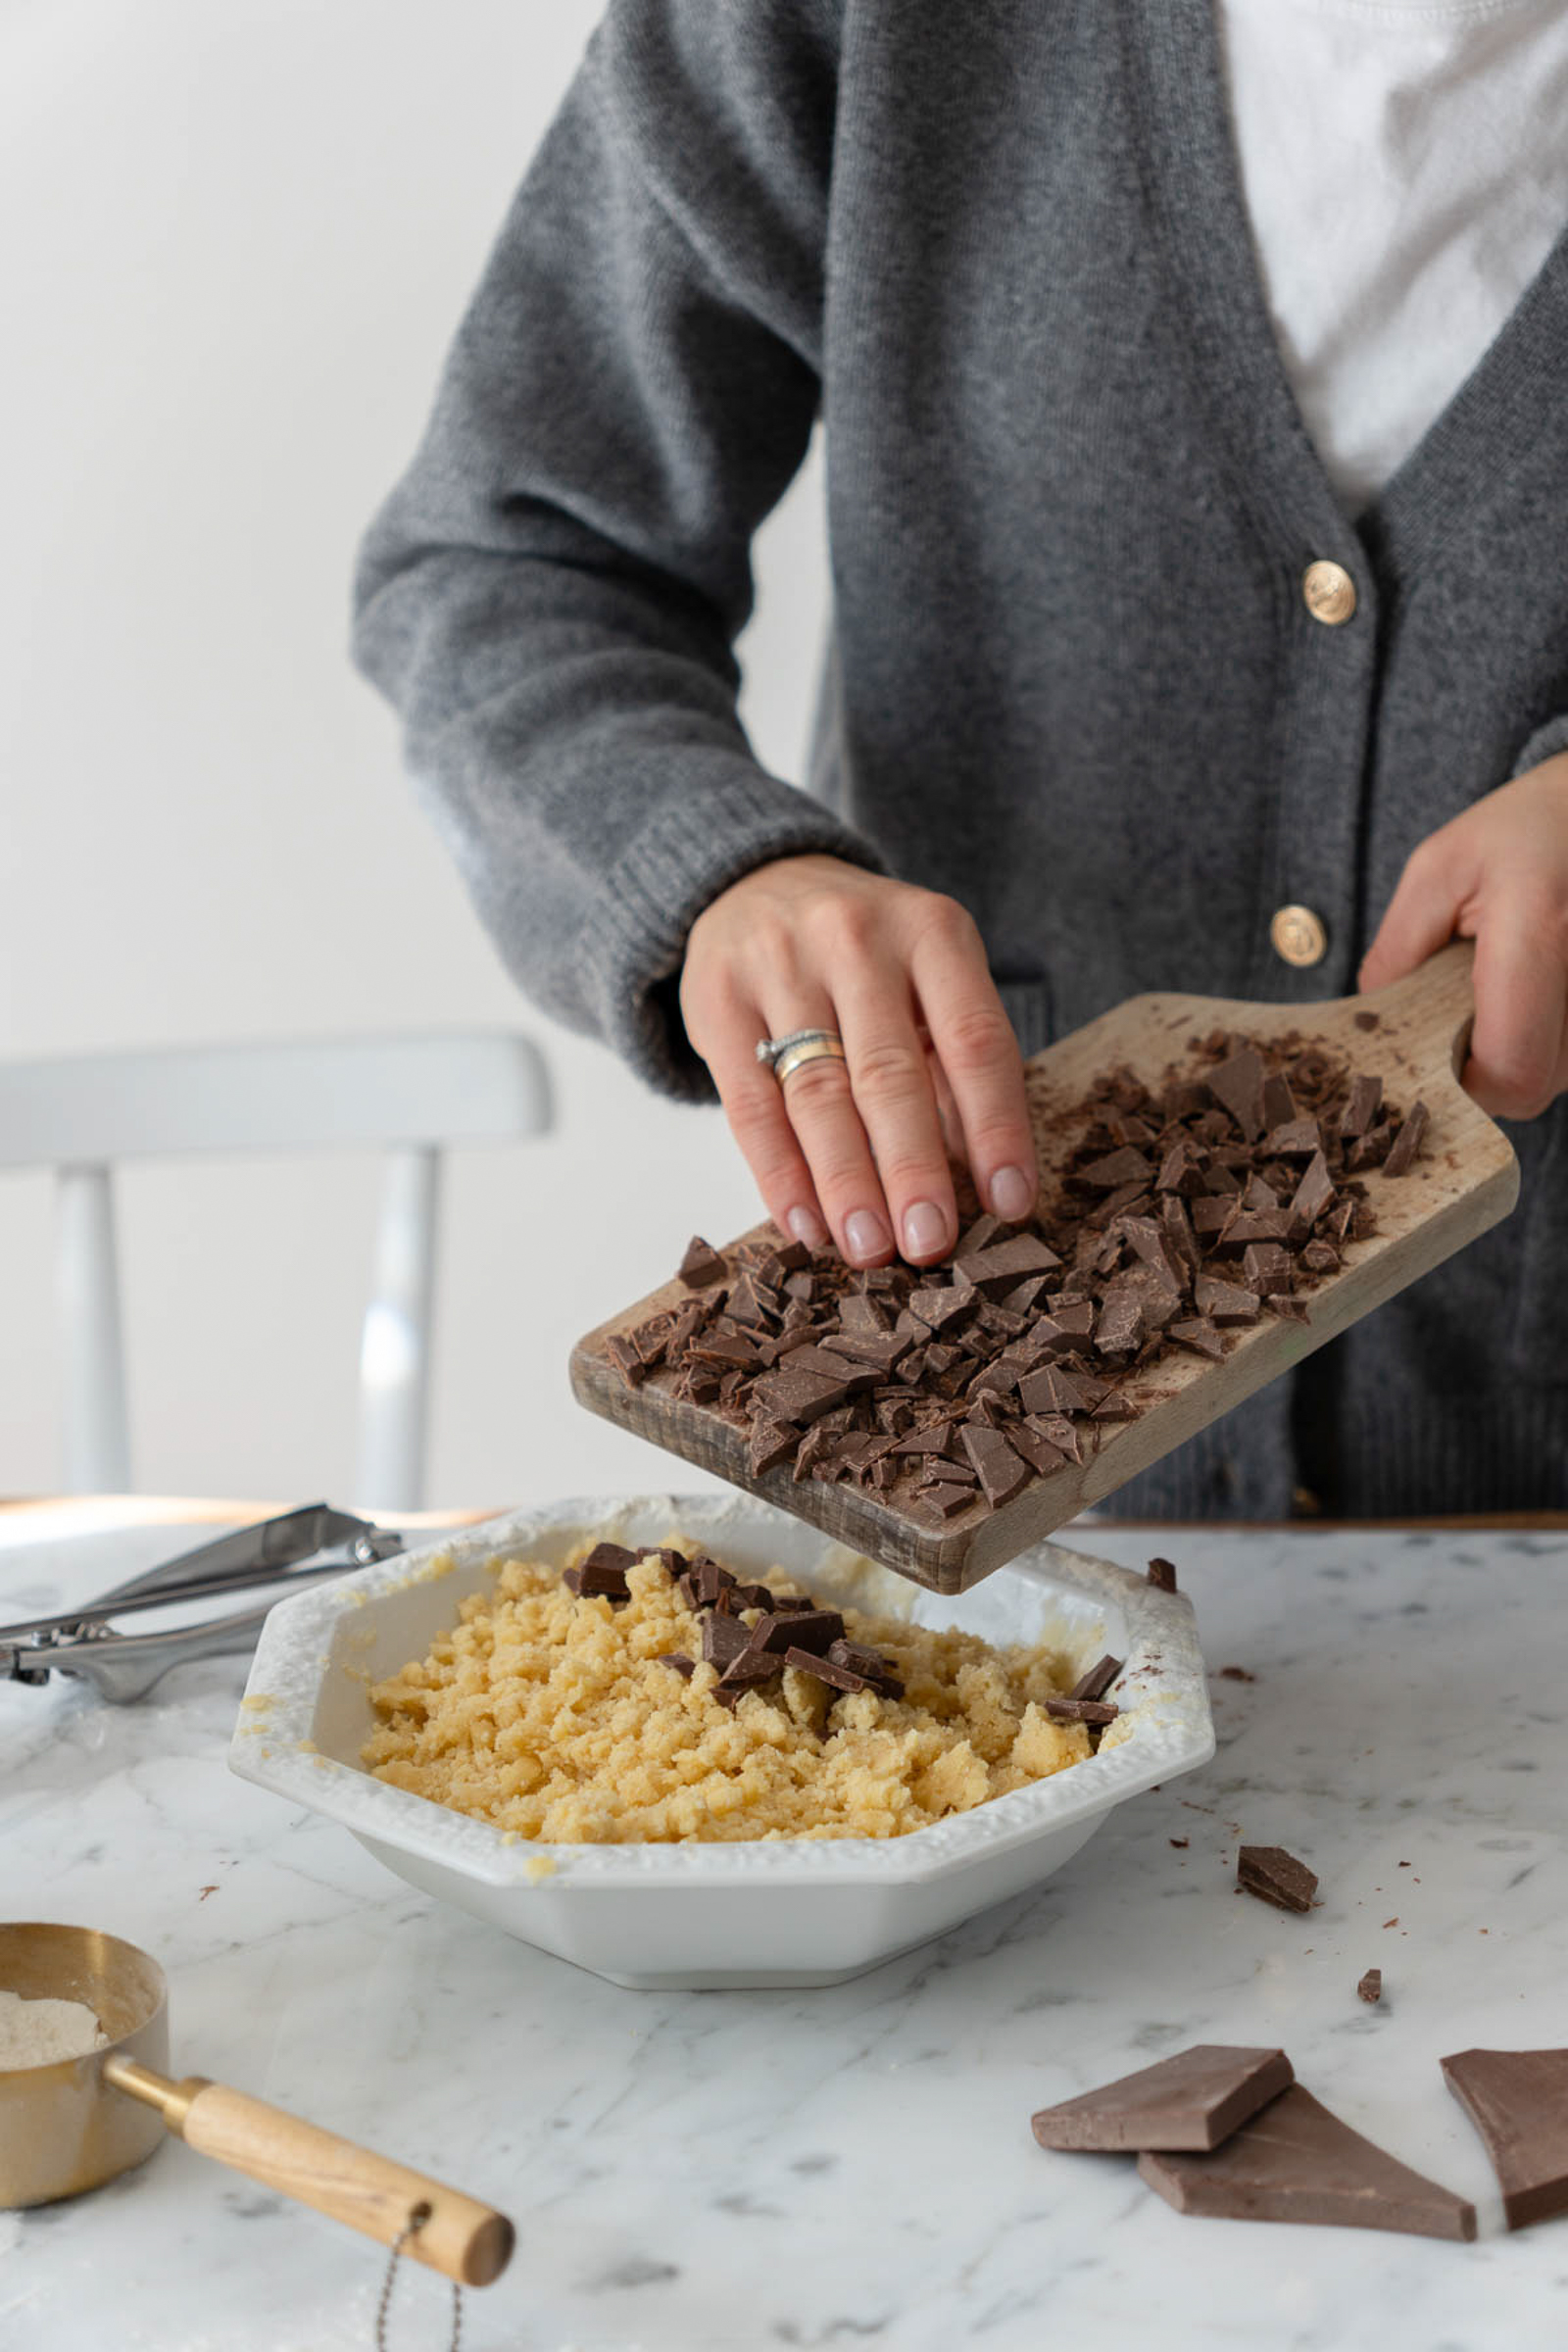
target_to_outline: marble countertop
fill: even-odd
[[[1088,2332],[1180,2352],[1473,2352],[1568,2340],[1568,2219],[1509,2237],[1483,2151],[1438,2072],[1446,2051],[1568,2042],[1567,1533],[1185,1532],[1162,1538],[1195,1600],[1210,1667],[1220,1748],[1209,1768],[1130,1803],[1048,1885],[857,1981],[824,1990],[663,1995],[619,1991],[413,1892],[338,1831],[231,1777],[224,1761],[244,1662],[185,1666],[138,1707],[111,1709],[84,1685],[0,1686],[0,1910],[105,1927],[153,1950],[171,1974],[174,2068],[227,2081],[500,2203],[518,2223],[518,2254],[502,2281],[465,2301],[466,2352],[678,2352],[878,2344],[903,2352],[1035,2348]],[[143,2170],[77,2201],[0,2218],[0,2348],[28,2352],[359,2352],[371,2345],[382,2250],[170,2143]],[[1029,2136],[1030,2110],[1200,2040],[1284,2044],[1303,2081],[1350,2124],[1478,2204],[1478,2244],[1181,2218],[1139,2182],[1130,2159],[1045,2155]],[[62,1545],[0,1544],[0,1621],[86,1594],[193,1540],[147,1529]],[[1321,1907],[1295,1918],[1232,1891],[1239,1839],[1288,1845],[1321,1875]],[[401,2352],[446,2344],[450,2291],[435,2276],[405,2268],[388,2339]],[[1137,1566],[1152,1546],[1147,1533],[1080,1528],[1067,1541]],[[1360,2003],[1355,1981],[1373,1964],[1385,1972],[1381,2006]]]

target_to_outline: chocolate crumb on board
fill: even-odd
[[[1308,1040],[1258,1042],[1219,1029],[1191,1043],[1192,1061],[1152,1087],[1124,1068],[1103,1072],[1062,1123],[1073,1140],[1053,1194],[1026,1227],[972,1216],[946,1264],[852,1271],[828,1246],[813,1251],[767,1229],[722,1251],[694,1235],[678,1269],[679,1302],[606,1340],[606,1356],[625,1380],[714,1412],[744,1433],[751,1477],[848,1485],[931,1527],[1004,1506],[1034,1481],[1090,1458],[1106,1433],[1155,1400],[1144,1375],[1161,1359],[1221,1361],[1249,1333],[1273,1320],[1309,1321],[1311,1293],[1340,1270],[1344,1249],[1377,1230],[1364,1176],[1406,1172],[1420,1150],[1428,1114],[1385,1102],[1381,1078],[1353,1071]]]
[[[1303,1863],[1280,1846],[1242,1845],[1238,1853],[1236,1886],[1281,1908],[1303,1914],[1310,1909],[1317,1890],[1318,1879]]]
[[[1381,2000],[1383,1987],[1382,1970],[1378,1968],[1371,1968],[1366,1971],[1357,1983],[1356,1990],[1359,1998],[1365,2003],[1376,2004]]]
[[[1177,1849],[1187,1849],[1190,1845],[1190,1838],[1186,1837],[1172,1837],[1167,1839],[1170,1846]]]
[[[1176,1571],[1173,1562],[1157,1555],[1149,1561],[1146,1580],[1150,1586],[1164,1592],[1173,1593],[1178,1590]]]
[[[1254,1673],[1238,1664],[1226,1664],[1217,1670],[1218,1678],[1249,1684],[1255,1682],[1256,1678]]]

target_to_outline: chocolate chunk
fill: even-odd
[[[1092,1418],[1096,1421],[1118,1422],[1131,1420],[1137,1417],[1137,1407],[1129,1397],[1119,1392],[1112,1391],[1093,1407]]]
[[[673,1669],[684,1679],[689,1680],[695,1672],[695,1661],[683,1652],[661,1653],[653,1662],[662,1663]]]
[[[630,1386],[640,1386],[647,1378],[648,1369],[632,1340],[624,1335],[613,1335],[606,1343],[606,1352]]]
[[[843,1613],[813,1606],[806,1610],[772,1613],[765,1627],[760,1622],[754,1632],[759,1647],[779,1652],[791,1647],[825,1654],[833,1642],[844,1638]]]
[[[1139,2156],[1138,2172],[1180,2212],[1216,2217],[1374,2228],[1467,2242],[1476,2235],[1475,2208],[1398,2162],[1339,2120],[1298,2084],[1291,2085],[1209,2154],[1146,2151]]]
[[[1358,1139],[1367,1133],[1376,1118],[1382,1101],[1382,1080],[1379,1076],[1358,1074],[1352,1080],[1349,1098],[1340,1120],[1340,1133],[1347,1141]]]
[[[1250,1287],[1244,1287],[1207,1275],[1200,1275],[1194,1286],[1194,1300],[1200,1314],[1220,1327],[1244,1325],[1257,1320],[1260,1311],[1257,1297]]]
[[[735,1580],[731,1573],[705,1554],[692,1564],[691,1579],[696,1606],[703,1608],[711,1608],[715,1606],[722,1592],[734,1586]]]
[[[1289,1251],[1278,1243],[1251,1244],[1243,1255],[1243,1270],[1246,1287],[1256,1295],[1288,1289],[1293,1277],[1293,1262]]]
[[[1298,1116],[1298,1106],[1288,1080],[1281,1074],[1271,1073],[1264,1080],[1262,1103],[1265,1126],[1271,1133],[1294,1123]]]
[[[995,1507],[1008,1500],[1027,1482],[1028,1468],[998,1430],[971,1427],[966,1424],[959,1432],[960,1443],[979,1479],[988,1500]]]
[[[1147,1582],[1155,1589],[1172,1594],[1178,1591],[1176,1571],[1173,1563],[1164,1557],[1155,1556],[1148,1562]]]
[[[748,1465],[752,1476],[760,1476],[793,1457],[801,1442],[800,1430],[785,1423],[763,1419],[754,1423],[750,1433],[748,1451]]]
[[[1107,1296],[1096,1326],[1093,1343],[1101,1354],[1122,1354],[1130,1352],[1139,1345],[1145,1331],[1145,1305],[1132,1290],[1124,1289]]]
[[[1111,1193],[1132,1185],[1140,1188],[1152,1182],[1153,1172],[1147,1158],[1135,1149],[1124,1147],[1102,1157],[1075,1171],[1074,1182],[1087,1189]]]
[[[1193,1196],[1202,1190],[1202,1180],[1200,1153],[1192,1139],[1182,1135],[1170,1148],[1160,1165],[1155,1181],[1155,1191],[1174,1197],[1180,1195]]]
[[[752,1633],[740,1620],[732,1616],[721,1615],[714,1611],[704,1617],[703,1624],[703,1659],[723,1669],[748,1648],[752,1641]]]
[[[1358,1981],[1356,1990],[1359,1998],[1366,2003],[1376,2005],[1382,1998],[1383,1982],[1381,1968],[1370,1968]]]
[[[1067,1455],[1050,1442],[1035,1422],[1026,1422],[1008,1425],[1007,1442],[1020,1456],[1040,1475],[1048,1475],[1067,1465]]]
[[[756,1610],[765,1613],[771,1613],[773,1606],[773,1597],[769,1588],[759,1582],[736,1583],[729,1596],[736,1610]]]
[[[759,1365],[760,1359],[756,1343],[743,1335],[715,1329],[694,1340],[690,1349],[690,1360],[725,1367],[753,1368]]]
[[[1183,2052],[1033,2115],[1034,2137],[1046,2148],[1076,2151],[1204,2151],[1213,2149],[1295,2082],[1291,2061],[1281,2049],[1199,2044]]]
[[[765,1374],[756,1382],[752,1393],[756,1408],[778,1420],[806,1426],[831,1409],[845,1395],[851,1382],[830,1374],[823,1375],[798,1366],[793,1356],[772,1373]],[[817,1352],[813,1349],[797,1350],[797,1354]]]
[[[1392,1177],[1405,1174],[1419,1152],[1429,1119],[1427,1107],[1423,1102],[1417,1101],[1402,1123],[1383,1164],[1383,1173]]]
[[[1034,1234],[1018,1234],[978,1252],[966,1254],[956,1261],[960,1271],[985,1295],[996,1299],[1024,1278],[1059,1269],[1063,1260]]]
[[[1091,1726],[1102,1727],[1115,1720],[1121,1709],[1113,1702],[1052,1694],[1043,1701],[1045,1712],[1054,1719],[1081,1722]]]
[[[826,1654],[829,1661],[860,1676],[884,1696],[899,1697],[904,1696],[904,1687],[889,1660],[871,1647],[845,1640],[839,1640],[831,1643]]]
[[[972,1310],[975,1300],[974,1292],[927,1287],[912,1292],[906,1303],[908,1311],[932,1332],[940,1332]]]
[[[607,1541],[601,1541],[595,1544],[580,1564],[581,1571],[615,1572],[624,1588],[625,1571],[639,1559],[655,1555],[643,1550],[637,1550]],[[672,1558],[679,1563],[676,1573],[685,1567],[685,1561],[679,1553],[660,1554],[667,1566]]]
[[[1309,1161],[1290,1204],[1291,1215],[1308,1226],[1334,1202],[1335,1190],[1323,1152],[1319,1150]]]
[[[1228,1351],[1226,1340],[1211,1322],[1199,1318],[1173,1322],[1169,1327],[1167,1337],[1211,1361],[1221,1361]]]
[[[796,1647],[785,1652],[784,1663],[811,1676],[835,1690],[846,1692],[855,1692],[870,1688],[867,1678],[836,1663],[825,1655],[818,1655],[808,1649]]]
[[[913,1504],[920,1512],[945,1521],[956,1516],[969,1506],[976,1498],[974,1490],[960,1485],[942,1484],[924,1487],[913,1499]]]
[[[700,1236],[693,1236],[678,1269],[678,1279],[690,1289],[705,1289],[726,1278],[728,1270],[723,1257]]]
[[[1316,1118],[1300,1117],[1266,1133],[1260,1148],[1270,1157],[1302,1157],[1310,1159],[1323,1150],[1323,1138]]]
[[[1339,1270],[1341,1262],[1339,1254],[1331,1243],[1320,1240],[1313,1240],[1305,1245],[1300,1253],[1300,1262],[1305,1269],[1313,1273],[1326,1274]]]
[[[1256,1141],[1264,1132],[1263,1092],[1265,1073],[1261,1057],[1255,1050],[1247,1047],[1208,1072],[1207,1083],[1211,1096],[1231,1116],[1247,1142]]]
[[[1499,2183],[1507,2226],[1511,2230],[1568,2211],[1568,2049],[1519,2050],[1509,2051],[1474,2049],[1440,2059],[1444,2075],[1481,2137]]]
[[[1069,1695],[1074,1699],[1087,1700],[1101,1699],[1122,1670],[1124,1661],[1107,1653],[1086,1672],[1074,1686]]]
[[[1357,1010],[1353,1016],[1354,1024],[1358,1029],[1369,1031],[1377,1029],[1381,1024],[1381,1016],[1374,1010]]]
[[[983,1250],[1007,1230],[1000,1219],[985,1212],[960,1234],[955,1252],[956,1257],[961,1257]]]
[[[1238,1852],[1237,1886],[1280,1908],[1303,1914],[1310,1909],[1318,1887],[1317,1876],[1285,1849],[1277,1846],[1243,1845]]]
[[[1304,1324],[1309,1323],[1310,1318],[1306,1305],[1290,1294],[1270,1292],[1264,1295],[1264,1303],[1276,1316]]]

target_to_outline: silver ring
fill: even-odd
[[[833,1033],[820,1032],[789,1047],[774,1065],[774,1077],[781,1090],[796,1071],[811,1061],[830,1057],[843,1065],[847,1060],[846,1051],[842,1043]]]
[[[758,1042],[755,1051],[757,1059],[776,1070],[781,1059],[794,1049],[804,1045],[825,1043],[842,1051],[842,1039],[837,1032],[820,1028],[804,1028],[777,1038],[766,1038]]]

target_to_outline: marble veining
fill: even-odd
[[[190,1665],[133,1709],[110,1709],[87,1688],[0,1686],[0,1857],[5,1914],[97,1923],[152,1948],[171,1974],[174,2065],[232,2082],[493,2198],[517,2220],[520,2249],[504,2281],[466,2300],[467,2352],[678,2352],[884,2344],[896,2352],[1010,2351],[1111,2332],[1176,2352],[1489,2352],[1568,2341],[1568,2220],[1508,2237],[1481,2147],[1437,2071],[1446,2050],[1568,2041],[1567,1538],[1346,1534],[1169,1536],[1200,1619],[1221,1744],[1208,1768],[1131,1801],[1048,1885],[849,1984],[800,1992],[623,1992],[410,1891],[337,1829],[231,1777],[224,1762],[244,1662]],[[145,2169],[83,2200],[0,2219],[0,2349],[31,2352],[359,2352],[371,2344],[380,2250],[170,2143]],[[1047,2156],[1029,2138],[1029,2111],[1197,2039],[1283,2042],[1307,2084],[1351,2124],[1478,2203],[1476,2245],[1183,2219],[1139,2183],[1129,2159]],[[189,1540],[143,1528],[111,1544],[0,1549],[0,1620],[85,1594]],[[1232,1891],[1240,1838],[1288,1844],[1321,1875],[1321,1907],[1295,1919]],[[444,2282],[405,2272],[391,2340],[401,2349],[445,2343]],[[1096,1526],[1085,1548],[1139,1566],[1150,1540]],[[1360,2004],[1354,1982],[1382,1967],[1384,2003]]]

